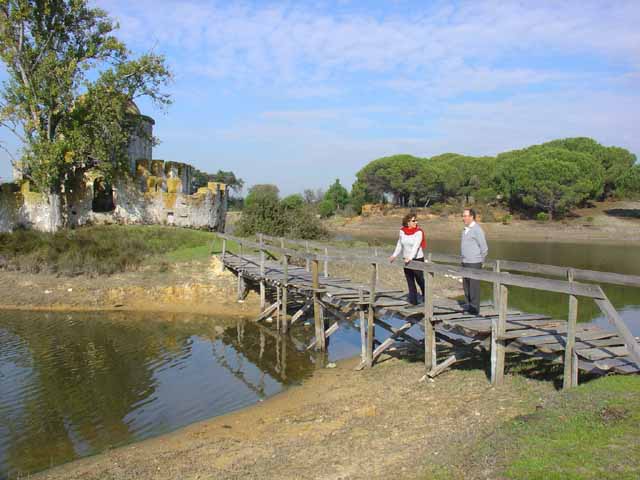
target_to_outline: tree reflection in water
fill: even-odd
[[[266,327],[243,321],[219,321],[203,316],[130,313],[107,314],[103,313],[78,314],[23,312],[2,312],[0,316],[0,478],[33,472],[118,445],[166,432],[196,421],[249,405],[309,376],[314,369],[313,354],[299,350],[310,340],[304,335],[300,338],[279,335]]]

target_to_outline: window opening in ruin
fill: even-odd
[[[114,210],[115,206],[113,196],[113,190],[110,184],[102,178],[99,178],[94,181],[94,192],[92,206],[92,210],[95,212],[110,212]]]

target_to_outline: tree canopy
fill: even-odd
[[[0,124],[15,134],[22,143],[22,157],[12,159],[13,164],[42,191],[55,192],[70,171],[94,163],[108,175],[125,163],[129,136],[139,127],[139,117],[130,113],[130,103],[139,97],[147,97],[160,107],[170,104],[170,97],[160,90],[170,80],[171,75],[162,56],[149,53],[133,60],[125,45],[112,34],[118,27],[103,10],[89,7],[86,0],[4,0],[0,6],[0,58],[6,66],[8,77],[0,91]]]
[[[599,200],[611,195],[634,195],[640,188],[636,186],[637,165],[635,155],[620,147],[606,147],[589,138],[580,137],[557,140],[519,150],[502,153],[494,157],[477,157],[448,153],[428,158],[421,158],[403,154],[376,159],[364,166],[356,175],[351,194],[351,203],[358,212],[365,202],[380,202],[387,198],[393,198],[394,203],[404,206],[421,206],[431,202],[446,202],[450,200],[492,202],[501,197],[511,208],[535,212],[545,212],[553,216],[562,215],[575,206],[590,200]]]

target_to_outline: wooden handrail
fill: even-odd
[[[635,287],[640,287],[640,276],[574,268],[553,265],[498,259],[487,259],[483,264],[484,268],[494,268],[499,261],[501,271],[513,271],[564,278],[566,278],[570,270],[573,272],[574,279],[583,281]],[[458,264],[462,262],[460,256],[456,255],[431,252],[431,260],[435,262]],[[352,255],[356,252],[361,253],[356,249],[347,249],[330,246],[317,242],[309,242],[309,246],[319,250],[327,248],[332,251]],[[285,241],[295,245],[304,246],[306,241],[285,239]],[[264,235],[264,239],[268,241],[280,241],[281,237],[275,237]]]
[[[497,272],[466,268],[459,266],[440,265],[436,263],[414,262],[407,265],[395,264],[399,268],[410,268],[416,270],[422,270],[429,273],[435,273],[459,276],[488,282],[567,294],[597,299],[602,299],[606,298],[600,286],[575,282],[522,275],[516,275],[506,272]],[[272,252],[288,255],[295,258],[313,261],[323,261],[346,262],[362,264],[389,264],[386,258],[370,256],[350,255],[331,255],[308,253],[286,248],[271,245],[267,248]],[[244,245],[259,251],[263,246],[258,243],[225,234],[216,234],[221,237]]]

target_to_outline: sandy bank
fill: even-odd
[[[507,377],[506,385],[498,389],[490,387],[484,372],[479,369],[457,369],[447,373],[434,382],[419,381],[423,373],[423,364],[391,359],[363,372],[354,371],[354,360],[340,363],[337,368],[320,370],[301,387],[295,387],[254,407],[192,425],[168,435],[123,447],[52,469],[35,476],[34,479],[230,479],[234,478],[277,479],[300,478],[327,479],[414,478],[453,457],[458,449],[479,440],[501,422],[532,411],[552,393],[551,382],[530,380],[521,376]]]

